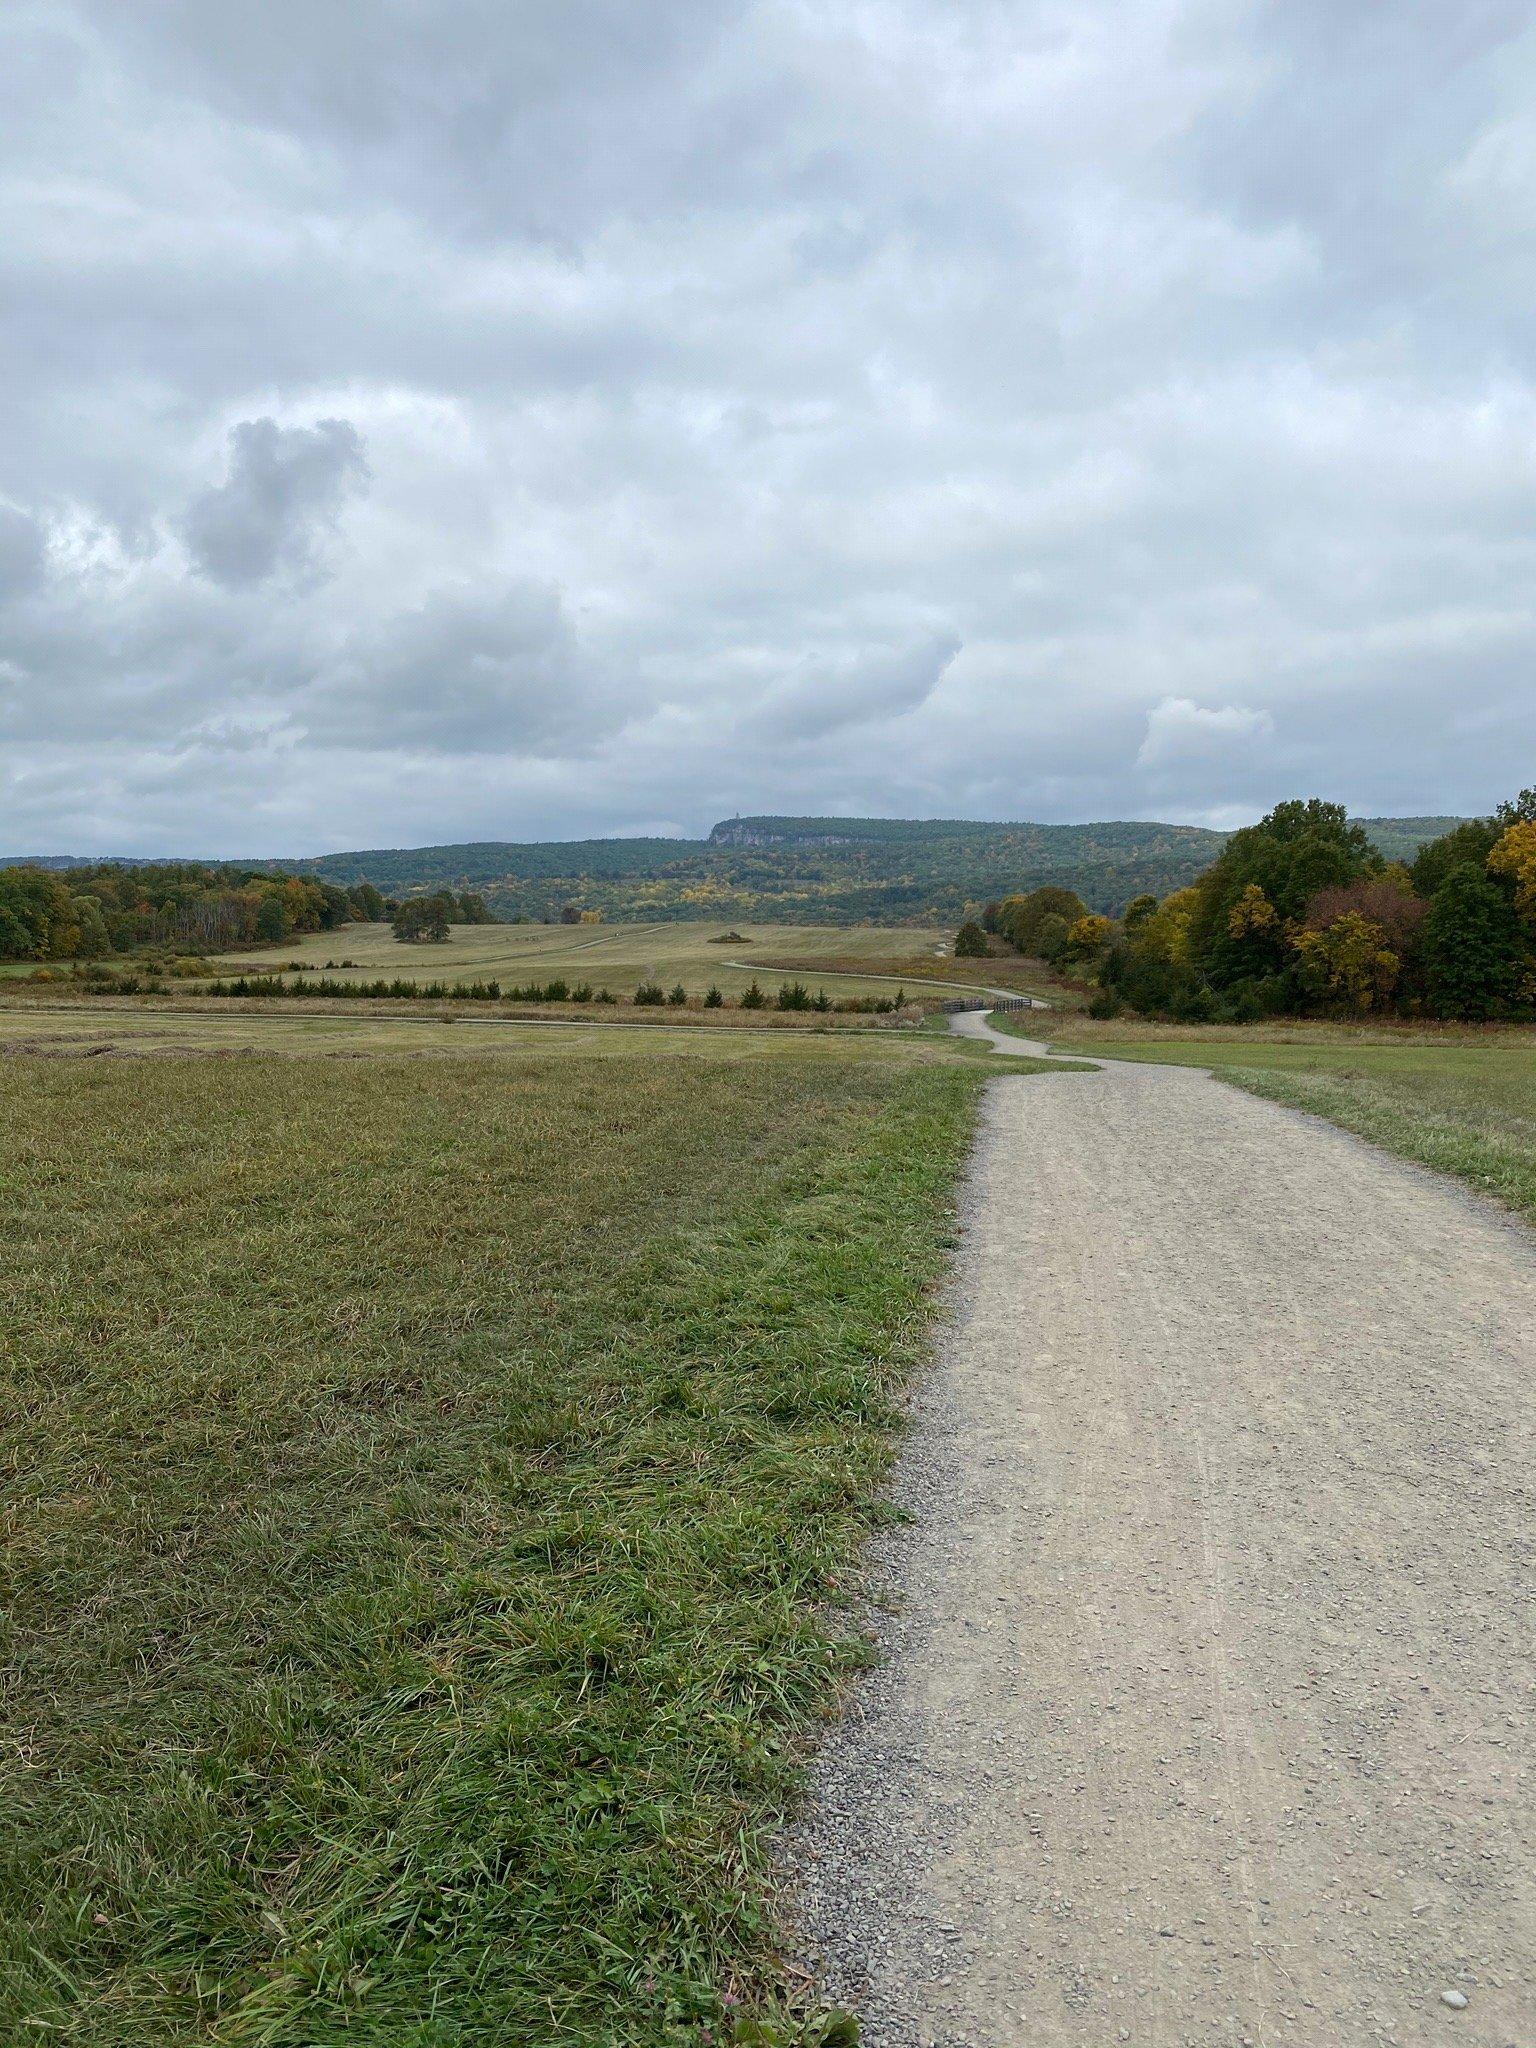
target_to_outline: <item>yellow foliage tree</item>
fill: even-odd
[[[1515,885],[1515,908],[1523,920],[1536,924],[1536,821],[1521,821],[1508,827],[1490,852],[1487,863],[1489,873],[1511,879]]]
[[[1176,967],[1188,966],[1190,959],[1190,930],[1193,913],[1199,900],[1199,891],[1191,887],[1167,895],[1140,925],[1139,943],[1150,955]]]
[[[1355,911],[1347,912],[1322,931],[1302,929],[1291,937],[1300,977],[1311,993],[1333,1008],[1362,1015],[1388,1002],[1395,988],[1401,964],[1398,955],[1387,946],[1384,929]]]
[[[1234,939],[1273,935],[1279,922],[1278,912],[1258,884],[1249,883],[1228,912],[1228,934]]]
[[[1068,953],[1086,959],[1103,948],[1112,934],[1114,927],[1110,918],[1090,913],[1073,921],[1068,929],[1066,944]]]

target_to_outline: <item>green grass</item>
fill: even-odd
[[[1211,1028],[1159,1026],[1137,1018],[1095,1022],[1075,1019],[1052,1021],[1051,1042],[1071,1050],[1113,1058],[1201,1066],[1267,1099],[1318,1114],[1397,1154],[1461,1178],[1536,1223],[1536,1035],[1518,1030],[1301,1024]],[[999,1014],[993,1021],[1012,1031],[1015,1021]]]
[[[203,2042],[286,2048],[467,2048],[484,2043],[658,2044],[719,2035],[723,1993],[766,2011],[776,1995],[768,1841],[793,1787],[798,1746],[864,1648],[837,1602],[894,1448],[897,1388],[920,1356],[983,1064],[916,1047],[904,1061],[822,1042],[749,1058],[525,1053],[517,1060],[3,1060],[8,1313],[4,1326],[4,1689],[0,1699],[0,2039],[112,2048]]]

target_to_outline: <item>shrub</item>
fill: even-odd
[[[645,980],[637,987],[633,1000],[635,1006],[658,1006],[664,1004],[666,999],[664,991],[659,984],[653,980]]]
[[[1111,1019],[1121,1014],[1124,1005],[1118,993],[1112,989],[1105,988],[1098,990],[1088,1004],[1088,1015],[1092,1018],[1102,1020]]]
[[[704,1008],[715,1008],[722,1007],[724,1000],[722,992],[713,982],[709,987],[704,997]]]
[[[767,1006],[768,999],[754,976],[741,998],[741,1007],[750,1010],[758,1010]]]
[[[1217,1014],[1217,1004],[1209,987],[1200,982],[1178,992],[1169,1006],[1172,1015],[1177,1022],[1204,1023],[1214,1021]]]
[[[986,957],[989,951],[986,935],[980,924],[973,920],[967,920],[959,929],[954,944],[955,957],[968,958]]]
[[[670,1006],[679,1007],[685,1005],[687,1000],[686,991],[682,983],[678,983],[668,992],[667,1001]]]
[[[777,995],[776,1006],[779,1011],[806,1011],[812,1006],[809,991],[803,983],[796,981],[781,984]]]

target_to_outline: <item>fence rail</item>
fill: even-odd
[[[967,1012],[996,1010],[1005,1011],[1015,1011],[1037,1007],[1036,1000],[1027,995],[1002,997],[975,996],[948,1000],[942,1004],[942,1014],[951,1015]]]

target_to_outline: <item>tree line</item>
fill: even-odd
[[[25,865],[0,868],[0,961],[91,960],[158,949],[202,954],[282,942],[293,937],[361,922],[393,921],[400,938],[447,937],[447,924],[492,922],[482,896],[445,890],[430,898],[388,899],[370,881],[343,887],[314,877],[181,863],[134,865],[105,864],[61,871]]]
[[[1247,1022],[1278,1015],[1427,1017],[1474,1022],[1536,1015],[1536,790],[1533,786],[1484,819],[1466,821],[1421,847],[1410,864],[1386,860],[1341,806],[1316,799],[1282,802],[1255,825],[1234,833],[1216,860],[1187,888],[1134,897],[1118,920],[1093,914],[1070,890],[1044,889],[991,902],[957,937],[956,953],[986,947],[988,932],[1095,985],[1090,1011],[1107,1016],[1122,1008],[1181,1021]]]

